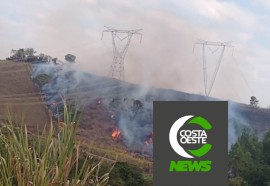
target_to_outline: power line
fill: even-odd
[[[72,50],[73,49],[82,48],[82,47],[94,45],[99,43],[99,41],[97,40],[94,41],[90,43],[91,42],[88,42],[74,46],[68,48],[56,50],[55,50],[50,53],[59,53]]]
[[[252,94],[253,95],[254,95],[254,91],[253,90],[250,86],[247,80],[240,67],[238,63],[237,63],[235,58],[233,56],[233,60],[236,65],[238,70],[239,70],[240,74],[244,81],[249,90]]]
[[[112,28],[106,27],[105,25],[106,30],[103,30],[101,40],[103,37],[103,33],[106,32],[111,32],[112,36],[113,50],[114,56],[110,71],[112,77],[118,79],[123,80],[125,79],[124,68],[124,60],[126,53],[131,41],[132,37],[134,34],[139,35],[141,36],[141,40],[142,38],[142,34],[138,32],[142,30],[141,29],[131,30],[120,30]],[[121,49],[116,45],[116,40],[121,41],[119,42],[125,41],[127,41],[126,42],[125,46]],[[123,35],[122,37],[119,35]]]
[[[234,47],[230,44],[233,42],[216,42],[201,40],[197,41],[199,42],[194,43],[193,51],[194,51],[195,45],[202,45],[202,50],[203,68],[203,73],[204,87],[205,95],[208,96],[210,95],[212,89],[218,72],[220,67],[224,53],[226,47]],[[208,48],[212,53],[213,54],[219,50],[219,48],[221,48],[221,52],[215,69],[213,75],[211,79],[210,77],[210,81],[209,86],[207,80],[208,74],[207,70],[206,51],[205,47],[209,47]],[[210,50],[209,46],[213,46],[218,47],[214,50]]]

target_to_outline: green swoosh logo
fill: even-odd
[[[199,117],[195,117],[191,119],[188,123],[189,124],[195,124],[201,126],[203,129],[208,130],[212,129],[212,125],[205,119],[203,117],[197,116]],[[200,157],[204,155],[210,151],[212,147],[212,145],[210,144],[204,144],[201,148],[194,150],[188,150],[188,152],[197,157]]]
[[[203,117],[197,116],[199,117],[196,117],[192,119],[187,123],[190,124],[196,124],[202,127],[203,129],[208,130],[212,129],[212,127],[210,123],[205,119]]]
[[[188,152],[189,152],[193,155],[197,157],[200,157],[204,155],[209,152],[212,147],[212,145],[210,144],[204,144],[202,147],[196,150],[188,150]]]

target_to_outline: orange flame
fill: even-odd
[[[149,139],[144,142],[146,146],[147,144],[147,146],[150,145],[153,141],[152,137],[151,136]]]
[[[119,129],[115,129],[112,133],[112,135],[111,135],[114,140],[119,139],[121,135],[121,131]]]
[[[148,146],[149,145],[152,143],[153,143],[153,132],[152,132],[149,138],[147,138],[149,139],[145,141],[144,144]]]

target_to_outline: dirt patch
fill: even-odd
[[[13,116],[15,123],[20,124],[25,124],[31,128],[36,128],[37,125],[41,130],[45,125],[47,123],[49,123],[49,116],[45,104],[42,99],[41,95],[42,95],[38,88],[34,85],[31,79],[31,65],[26,63],[19,63],[8,61],[0,61],[0,86],[1,84],[0,93],[0,120],[6,120],[9,112]]]

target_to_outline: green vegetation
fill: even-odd
[[[144,186],[152,185],[152,175],[142,174],[146,168],[151,169],[152,163],[143,159],[137,159],[125,154],[121,151],[115,149],[111,151],[106,150],[100,147],[90,146],[86,149],[84,143],[80,144],[76,140],[76,133],[79,121],[78,120],[80,114],[73,112],[74,108],[64,104],[64,111],[63,122],[58,122],[56,127],[52,124],[37,135],[29,132],[26,126],[13,126],[13,120],[11,115],[8,116],[8,121],[0,129],[0,185],[52,185],[103,185],[137,185]],[[105,159],[110,160],[108,163]]]
[[[32,48],[20,48],[17,50],[12,49],[11,52],[11,56],[5,59],[8,60],[14,61],[27,62],[46,62],[50,62],[52,58],[51,56],[46,55],[42,53],[41,53],[37,55],[37,51],[36,51]]]
[[[76,141],[76,132],[78,125],[70,115],[66,105],[64,108],[64,122],[58,123],[60,129],[56,130],[52,125],[37,136],[33,135],[29,135],[26,127],[18,127],[12,126],[12,117],[8,116],[8,124],[1,127],[0,132],[0,185],[4,185],[8,186],[15,185],[21,186],[30,185],[82,185],[106,185],[109,179],[109,173],[100,174],[101,162],[96,162],[91,159],[93,157],[83,157],[80,150],[80,146]]]
[[[112,186],[141,186],[145,185],[144,183],[144,179],[139,169],[134,166],[132,166],[125,162],[117,162],[115,165],[113,170],[111,171],[110,176],[109,184]]]
[[[149,159],[145,159],[141,157],[139,158],[134,157],[128,153],[120,149],[117,149],[117,147],[112,147],[110,148],[106,146],[93,143],[95,144],[88,145],[90,144],[81,144],[88,149],[86,150],[97,156],[106,158],[111,160],[115,162],[119,161],[122,162],[127,162],[132,165],[136,166],[142,170],[142,171],[147,173],[152,172],[152,168],[153,164]]]
[[[262,140],[259,140],[257,136],[249,130],[245,129],[242,134],[239,138],[236,144],[233,145],[229,153],[229,178],[230,186],[270,186],[270,131],[268,131]]]
[[[120,149],[114,148],[116,149],[108,149],[108,148],[104,146],[100,146],[98,147],[94,145],[94,144],[90,146],[85,146],[83,143],[82,146],[86,148],[89,153],[93,154],[94,157],[103,161],[103,165],[101,169],[101,173],[106,172],[110,172],[110,179],[108,183],[110,185],[129,185],[130,181],[130,177],[124,175],[129,174],[133,175],[134,174],[140,178],[137,179],[143,179],[143,184],[138,184],[141,186],[152,186],[153,184],[152,166],[153,166],[152,162],[146,159],[140,158],[136,158],[132,156],[129,154],[124,153]],[[122,168],[126,170],[124,171],[120,171],[119,169],[123,170],[122,169]],[[113,170],[112,168],[113,165]],[[114,184],[117,183],[119,184]]]
[[[33,82],[37,84],[39,87],[40,88],[51,80],[51,77],[49,75],[45,74],[41,74],[39,75],[33,79]]]

